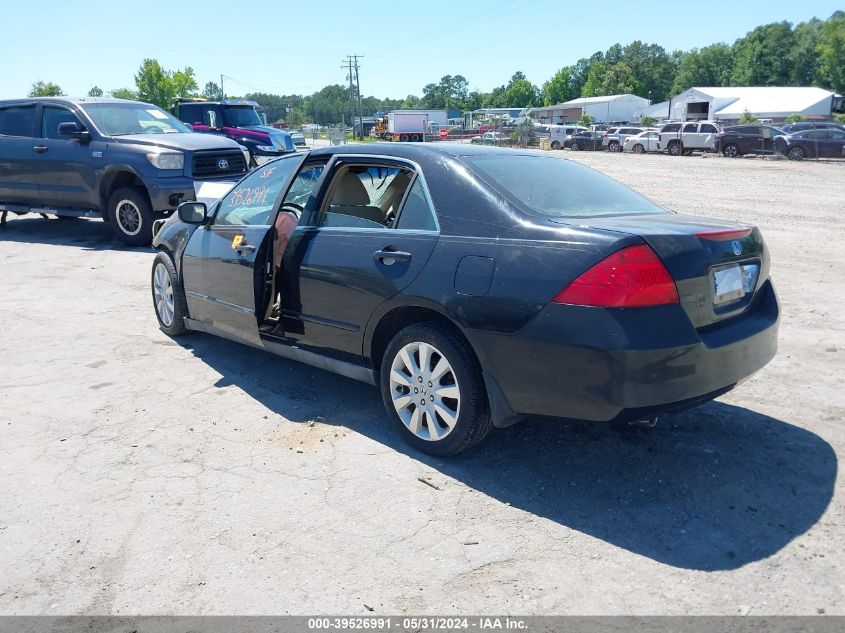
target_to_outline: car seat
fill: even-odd
[[[347,169],[334,191],[329,211],[334,214],[340,214],[365,219],[383,226],[385,222],[385,213],[377,207],[370,205],[370,198],[365,187],[357,175]],[[334,221],[331,225],[337,225]]]

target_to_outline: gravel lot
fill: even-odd
[[[780,354],[764,371],[714,404],[664,419],[655,429],[619,433],[597,424],[546,422],[500,430],[482,447],[457,459],[440,460],[412,454],[389,427],[376,389],[202,334],[174,342],[158,331],[149,296],[150,250],[121,248],[101,222],[14,218],[0,235],[0,316],[4,325],[0,354],[0,614],[281,614],[292,613],[745,614],[845,614],[844,493],[837,466],[845,448],[845,290],[844,165],[705,158],[557,152],[606,172],[675,210],[758,223],[767,237],[783,311]]]

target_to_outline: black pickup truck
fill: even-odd
[[[165,216],[182,202],[195,199],[195,184],[211,180],[237,180],[248,171],[248,153],[238,143],[220,136],[196,133],[165,111],[153,105],[118,99],[57,97],[0,101],[0,214],[4,225],[7,212],[23,214],[32,212],[67,217],[100,216],[111,225],[116,236],[132,246],[151,243],[153,219]]]

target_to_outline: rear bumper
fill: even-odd
[[[602,421],[618,419],[641,419],[665,411],[693,405],[722,394],[766,365],[776,354],[779,310],[772,284],[767,280],[747,312],[703,331],[695,331],[680,305],[623,310],[549,304],[518,332],[506,334],[472,330],[466,332],[488,376],[494,380],[507,404],[503,408],[519,416],[532,415]]]

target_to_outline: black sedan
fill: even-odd
[[[454,454],[479,442],[493,429],[533,416],[609,421],[639,421],[716,398],[765,365],[775,354],[779,309],[769,274],[769,256],[757,228],[671,213],[598,172],[568,160],[521,151],[468,145],[372,144],[326,148],[276,159],[249,175],[209,209],[200,202],[182,203],[177,214],[157,229],[151,291],[160,328],[173,337],[194,329],[236,340],[380,387],[389,416],[412,445],[434,455]]]
[[[603,143],[604,133],[599,131],[588,132],[580,132],[570,137],[569,142],[569,148],[574,151],[600,151],[606,149]]]
[[[777,137],[775,141],[775,148],[778,153],[785,155],[792,160],[801,160],[807,158],[845,158],[845,130],[831,129],[822,129],[808,130]]]

